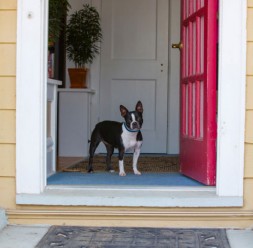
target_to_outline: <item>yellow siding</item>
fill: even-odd
[[[15,109],[16,107],[16,78],[14,77],[0,77],[0,90],[1,94],[0,101],[0,109]]]
[[[16,176],[15,175],[15,161],[16,157],[15,148],[16,148],[14,144],[1,144],[0,147],[0,166],[1,176],[12,177]]]
[[[253,199],[252,195],[253,183],[253,179],[249,178],[248,178],[244,180],[244,209],[247,210],[251,210],[252,212],[253,206]],[[253,222],[252,223],[253,225]]]
[[[0,143],[15,143],[15,111],[4,110],[0,110],[0,121],[1,119],[0,126]]]
[[[248,54],[247,59],[247,75],[253,75],[253,62],[252,58],[253,52],[253,42],[248,42],[247,49],[247,56]]]
[[[244,173],[245,177],[249,178],[253,178],[253,161],[252,163],[253,159],[253,144],[246,144],[245,147],[245,169]]]
[[[0,177],[0,199],[4,199],[4,201],[1,201],[1,205],[0,206],[7,209],[11,208],[15,208],[15,178],[11,177]]]
[[[245,172],[244,174],[247,181],[246,186],[249,181],[252,185],[253,177],[253,0],[248,0],[248,4],[247,27],[247,84],[246,91],[247,89],[246,96],[246,117],[245,138]],[[249,195],[246,196],[248,197],[245,201],[245,203],[253,199],[252,192],[252,188],[248,187],[248,192],[245,188],[245,192]]]
[[[248,110],[253,109],[253,96],[252,98],[253,94],[253,76],[248,76],[247,79],[247,90],[246,94],[247,92],[246,97],[246,109]]]
[[[16,127],[15,123],[16,93],[16,43],[16,22],[17,18],[16,13],[17,0],[0,0],[0,77],[0,152],[0,207],[9,208],[15,208],[15,186],[16,188],[15,179],[15,148],[16,150],[15,141],[15,131]]]
[[[17,20],[16,16],[16,11],[0,11],[0,28],[1,26],[0,33],[0,42],[16,42],[16,26]]]
[[[247,34],[248,40],[251,40],[252,42],[253,38],[253,32],[252,28],[249,27],[252,25],[253,21],[253,8],[249,8],[248,11],[248,27],[250,28],[247,28]]]
[[[16,9],[17,7],[17,0],[0,0],[0,10]]]
[[[248,0],[248,7],[253,7],[253,0]]]
[[[248,0],[247,26],[247,76],[246,99],[246,115],[245,138],[245,154],[244,159],[245,157],[244,186],[244,208],[251,211],[253,210],[253,197],[252,193],[253,183],[253,127],[253,73],[253,30],[252,32],[253,26],[253,0]]]
[[[246,129],[245,142],[249,143],[253,143],[253,127],[252,129],[253,125],[253,110],[250,110],[246,111]]]
[[[16,45],[14,44],[1,44],[0,42],[0,52],[2,59],[1,57],[0,64],[0,76],[15,76],[16,72]]]

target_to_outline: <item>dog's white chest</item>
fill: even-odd
[[[136,141],[137,136],[137,132],[129,132],[123,129],[123,132],[121,136],[122,138],[123,143],[125,150],[126,151],[132,149],[134,149],[137,145],[137,139]]]

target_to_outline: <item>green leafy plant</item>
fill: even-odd
[[[87,4],[82,6],[84,7],[71,15],[66,28],[66,48],[68,59],[75,63],[75,67],[80,68],[84,68],[86,64],[92,63],[94,58],[100,52],[99,43],[102,39],[102,35],[100,23],[100,18],[99,14],[95,8]]]
[[[69,0],[49,0],[49,27],[48,34],[49,32],[48,38],[49,36],[49,42],[55,42],[57,41],[59,37],[61,32],[66,24],[65,23],[65,19],[64,21],[65,16],[71,7],[71,6],[68,1]]]

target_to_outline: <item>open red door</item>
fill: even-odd
[[[216,173],[216,138],[217,134],[216,113],[217,53],[217,0],[181,0],[182,8],[181,19],[181,39],[182,43],[181,48],[181,59],[180,106],[181,110],[180,145],[180,158],[181,172],[185,175],[190,177],[206,185],[215,185]]]

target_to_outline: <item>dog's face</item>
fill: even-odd
[[[124,116],[125,122],[128,128],[134,131],[136,130],[140,130],[142,126],[143,122],[143,116],[142,118],[143,111],[143,107],[141,101],[138,101],[136,105],[135,111],[131,111],[129,112],[127,108],[122,105],[120,105],[120,111],[123,118]]]

